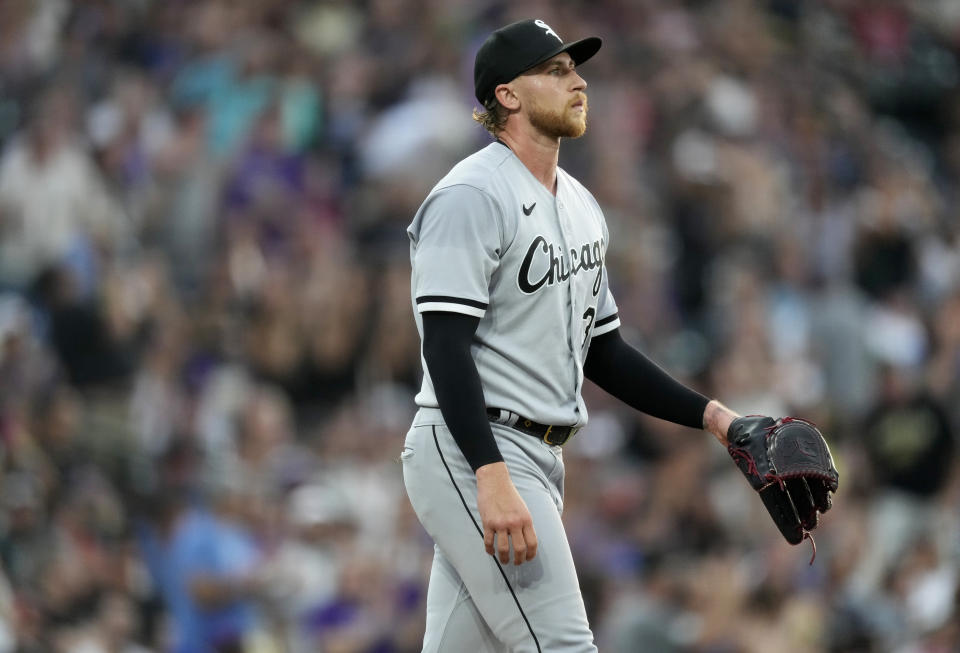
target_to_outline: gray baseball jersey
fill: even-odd
[[[616,305],[608,287],[604,259],[609,238],[602,212],[589,191],[559,168],[556,197],[548,191],[505,145],[494,143],[457,164],[431,191],[410,225],[413,300],[418,330],[423,334],[421,312],[446,311],[480,317],[472,350],[487,406],[514,414],[500,417],[512,425],[519,415],[543,424],[583,426],[588,418],[581,396],[584,363],[592,337],[619,327]],[[444,423],[425,361],[424,382],[415,402],[421,407],[405,440],[402,458],[406,490],[417,515],[437,546],[428,591],[424,651],[555,651],[587,653],[596,651],[561,519],[564,470],[561,449],[499,423],[492,425],[493,434],[516,487],[530,512],[539,542],[537,557],[515,568],[485,554],[475,475]]]
[[[480,317],[473,353],[488,406],[504,409],[544,424],[584,426],[588,416],[581,395],[584,362],[592,337],[619,327],[616,305],[608,287],[604,259],[609,238],[603,214],[591,193],[561,169],[557,169],[557,193],[552,195],[505,145],[496,142],[458,163],[430,192],[407,231],[411,240],[412,292],[418,328],[422,337],[422,311],[449,311]],[[438,407],[430,376],[425,367],[424,381],[415,403],[425,407]]]

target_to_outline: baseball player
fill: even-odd
[[[585,377],[636,409],[679,424],[710,431],[724,446],[736,413],[677,382],[620,337],[616,302],[610,291],[605,264],[609,235],[601,209],[588,190],[557,166],[560,139],[581,137],[587,125],[587,85],[576,68],[598,52],[602,40],[592,37],[567,43],[543,20],[523,20],[494,31],[475,55],[475,93],[485,110],[473,114],[496,141],[458,163],[429,193],[410,225],[413,306],[422,345],[425,378],[415,401],[419,408],[401,453],[405,486],[417,516],[436,544],[428,592],[424,651],[596,651],[561,519],[564,472],[562,447],[588,420],[581,390]],[[740,457],[759,466],[748,451]]]

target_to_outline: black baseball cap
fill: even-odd
[[[482,45],[476,55],[474,72],[476,97],[483,105],[492,97],[497,86],[512,80],[521,73],[563,52],[567,52],[577,65],[587,61],[601,48],[602,40],[598,37],[589,37],[565,44],[554,30],[541,19],[527,19],[510,24],[493,32]]]

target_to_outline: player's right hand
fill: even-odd
[[[502,564],[510,563],[510,546],[512,542],[514,554],[514,564],[519,565],[535,557],[538,544],[530,513],[525,503],[513,484],[505,463],[499,462],[482,466],[476,470],[478,489],[478,508],[483,526],[485,547],[488,554],[497,556]]]

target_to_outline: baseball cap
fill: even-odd
[[[523,72],[563,52],[567,52],[577,65],[587,61],[601,48],[602,40],[598,37],[590,37],[567,43],[548,25],[540,19],[527,19],[510,24],[493,32],[482,45],[476,55],[474,71],[476,98],[484,105],[499,84],[507,83]]]

